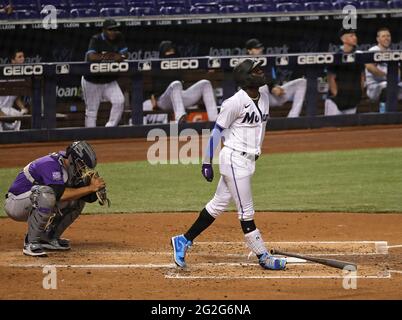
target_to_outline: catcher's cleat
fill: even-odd
[[[187,240],[184,236],[185,235],[179,235],[171,238],[171,242],[173,249],[173,254],[176,265],[183,268],[186,267],[185,258],[186,252],[189,247],[191,247],[192,243],[192,242]]]
[[[41,244],[42,247],[49,250],[69,250],[71,249],[69,241],[66,239],[52,239],[48,241],[42,241]]]
[[[28,256],[39,257],[46,257],[47,255],[40,243],[31,243],[27,242],[27,237],[26,237],[24,242],[23,253],[24,254]]]
[[[264,253],[259,259],[259,263],[262,268],[272,270],[284,270],[286,267],[287,260],[284,258],[278,258],[273,256],[268,253]]]

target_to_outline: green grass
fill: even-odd
[[[253,194],[256,211],[335,211],[358,212],[402,212],[402,148],[391,148],[389,149],[377,149],[345,151],[277,154],[265,155],[258,160],[255,174],[253,178]],[[107,182],[108,190],[112,204],[111,208],[101,207],[97,204],[88,204],[85,213],[134,212],[185,211],[199,211],[214,194],[219,175],[217,166],[215,166],[215,178],[213,183],[207,183],[201,175],[199,165],[151,165],[146,162],[131,162],[127,163],[100,164],[98,170]],[[20,169],[0,169],[0,192],[4,194]],[[3,208],[4,197],[0,197],[0,204]]]

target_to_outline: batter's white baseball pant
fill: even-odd
[[[112,105],[108,122],[106,123],[106,127],[118,126],[120,120],[123,113],[124,107],[124,96],[116,80],[109,83],[103,84],[97,84],[87,81],[82,76],[82,81],[83,97],[86,105],[85,122],[85,127],[96,127],[96,123],[99,106],[102,100],[110,101]]]
[[[285,91],[284,95],[279,97],[269,94],[269,99],[270,107],[279,107],[288,101],[293,101],[291,109],[288,114],[288,117],[299,117],[302,110],[303,105],[307,86],[307,80],[303,78],[299,78],[301,79],[296,79],[288,82],[281,86]]]
[[[219,165],[221,176],[214,197],[206,206],[207,211],[214,217],[216,218],[226,210],[232,199],[234,200],[238,213],[239,220],[244,221],[249,221],[254,219],[254,211],[252,195],[251,181],[255,168],[255,161],[240,154],[240,152],[225,147],[221,150],[220,157],[220,165]]]
[[[330,116],[348,114],[355,114],[357,110],[357,107],[349,109],[343,110],[339,110],[336,104],[330,99],[326,99],[325,102],[325,116]]]
[[[163,94],[158,99],[157,103],[160,108],[167,111],[173,110],[175,114],[175,120],[178,121],[182,116],[186,114],[186,108],[194,105],[202,98],[207,111],[209,120],[212,121],[216,121],[217,115],[217,107],[214,92],[211,84],[209,80],[200,80],[184,91],[181,81],[175,81],[171,83]]]

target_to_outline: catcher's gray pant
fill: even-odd
[[[77,200],[65,202],[56,202],[56,200],[53,189],[47,186],[34,186],[31,191],[26,192],[17,196],[8,192],[8,197],[5,202],[5,211],[10,218],[17,221],[28,221],[28,242],[38,241],[41,239],[48,239],[59,238],[62,234],[80,214],[85,206],[85,202],[81,200]]]
[[[288,114],[288,117],[299,117],[302,110],[303,105],[307,86],[307,80],[303,78],[299,78],[301,79],[296,79],[288,82],[281,86],[285,91],[284,95],[279,97],[269,94],[269,99],[270,107],[277,107],[281,106],[288,101],[293,101],[292,107]]]
[[[174,110],[176,122],[177,121],[186,113],[185,108],[194,105],[202,98],[208,114],[208,119],[211,121],[216,121],[217,115],[217,107],[214,92],[211,84],[209,80],[200,80],[185,90],[183,90],[183,84],[179,81],[175,81],[171,83],[165,91],[159,98],[157,102],[158,107],[164,110]]]
[[[367,96],[372,100],[379,100],[379,98],[383,89],[384,89],[387,87],[387,83],[386,81],[382,81],[384,82],[375,83],[367,85]],[[401,86],[402,84],[401,82],[399,87],[398,94],[398,100],[402,100],[402,90]]]
[[[96,127],[96,122],[99,106],[102,101],[107,101],[111,102],[112,106],[108,122],[106,123],[106,127],[118,126],[120,120],[123,113],[124,107],[124,96],[116,80],[109,83],[101,84],[92,83],[86,80],[82,76],[81,85],[82,83],[83,97],[86,105],[85,122],[85,127]]]
[[[349,109],[343,110],[339,110],[336,104],[330,99],[326,99],[325,102],[325,116],[330,116],[348,114],[355,114],[357,110],[357,107]]]

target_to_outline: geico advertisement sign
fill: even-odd
[[[43,73],[43,66],[41,65],[16,65],[14,66],[7,66],[3,68],[3,75],[6,76],[12,76],[31,75],[42,75]]]
[[[129,65],[127,62],[123,62],[119,63],[117,62],[114,62],[110,63],[92,63],[90,66],[90,72],[93,73],[98,73],[117,72],[127,72],[129,69]]]
[[[230,67],[234,68],[237,65],[243,61],[251,58],[231,58],[229,62]],[[253,58],[252,60],[262,61],[261,67],[262,66],[266,66],[267,64],[267,58],[263,57],[259,58]]]
[[[186,60],[188,59],[184,59],[182,60],[165,60],[161,61],[161,70],[168,70],[187,69],[197,69],[199,66],[199,61],[196,59],[192,59]]]
[[[297,57],[297,62],[299,65],[312,64],[329,64],[334,62],[334,55],[332,54],[320,54],[316,55],[301,55]]]
[[[397,61],[402,60],[402,52],[376,52],[374,55],[374,60],[375,62],[386,61]]]

